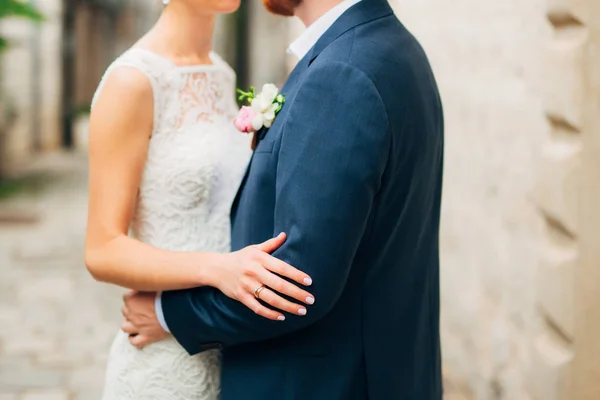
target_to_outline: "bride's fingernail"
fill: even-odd
[[[285,316],[278,316],[278,318],[276,318],[280,321],[284,321],[285,320]]]
[[[304,278],[304,280],[303,280],[306,285],[312,285],[312,279],[308,278]]]
[[[307,297],[306,299],[306,303],[308,304],[312,304],[311,305],[315,303],[315,299],[312,297]]]
[[[298,314],[301,315],[305,315],[307,314],[307,310],[305,308],[301,308],[300,310],[299,308]]]

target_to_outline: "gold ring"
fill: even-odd
[[[261,285],[254,290],[254,294],[255,298],[260,299],[260,293],[266,288],[265,285]]]

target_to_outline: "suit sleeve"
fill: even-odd
[[[314,279],[310,290],[316,297],[316,305],[308,306],[308,316],[288,316],[284,322],[272,321],[256,315],[242,304],[228,298],[216,289],[207,287],[163,293],[162,303],[167,324],[175,337],[189,353],[194,354],[218,344],[225,346],[269,339],[302,329],[320,320],[334,307],[345,286],[355,254],[363,236],[388,158],[390,143],[387,115],[379,94],[371,80],[361,71],[352,66],[340,62],[311,67],[294,101],[287,105],[290,109],[283,129],[276,178],[275,232],[285,232],[289,235],[286,243],[274,253],[276,257],[308,273]]]

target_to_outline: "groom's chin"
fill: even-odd
[[[266,9],[270,12],[278,15],[292,17],[294,14],[295,9],[301,4],[303,0],[263,0],[263,3]]]

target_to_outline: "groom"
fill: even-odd
[[[159,303],[167,328],[191,355],[216,347],[223,348],[222,400],[438,400],[442,398],[439,332],[439,253],[438,236],[442,179],[443,129],[442,109],[437,87],[426,56],[415,38],[402,26],[385,0],[264,0],[269,10],[282,15],[297,15],[309,28],[289,49],[301,59],[282,90],[287,102],[270,129],[262,131],[252,160],[232,209],[232,250],[263,241],[282,231],[288,234],[287,242],[273,255],[308,273],[315,281],[311,289],[317,300],[304,317],[290,316],[283,322],[271,321],[252,313],[246,306],[209,287],[164,293]],[[151,305],[133,302],[127,305],[134,314]]]

